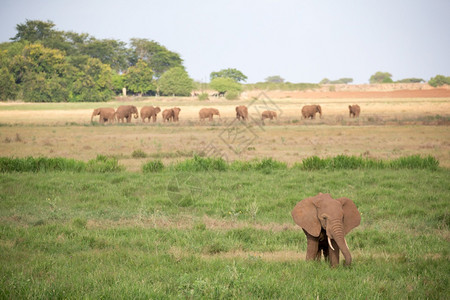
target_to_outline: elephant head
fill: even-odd
[[[334,251],[331,240],[334,240],[345,259],[345,265],[350,265],[352,261],[351,255],[344,236],[360,224],[361,218],[360,214],[354,202],[347,198],[334,199],[328,194],[320,193],[313,197],[307,198],[297,203],[292,212],[293,219],[296,224],[303,228],[303,230],[317,239],[324,230],[330,247]],[[313,258],[316,253],[307,253],[307,259]],[[339,251],[337,254],[337,262],[338,264]]]
[[[131,106],[130,109],[131,113],[136,115],[133,117],[136,119],[139,117],[138,110],[136,107],[137,106]]]
[[[316,105],[316,111],[320,114],[320,118],[322,118],[322,110],[320,105]]]
[[[98,109],[94,109],[94,110],[91,117],[91,122],[93,121],[93,117],[99,115],[101,110],[100,108],[96,108]]]

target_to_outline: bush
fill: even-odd
[[[235,91],[229,91],[225,94],[225,98],[228,100],[235,100],[239,99],[239,92]]]
[[[209,96],[208,93],[200,93],[202,94],[198,95],[198,99],[203,101],[204,100],[209,100]]]
[[[143,173],[159,172],[163,170],[164,169],[164,165],[160,159],[156,160],[150,161],[143,165],[142,168]]]
[[[58,171],[68,171],[79,172],[84,171],[86,167],[85,163],[81,161],[77,161],[73,159],[61,158],[51,158],[39,157],[35,158],[31,157],[22,158],[18,158],[0,157],[0,172],[35,172]]]
[[[428,83],[432,86],[435,87],[441,86],[444,85],[450,85],[450,77],[448,77],[441,75],[436,75],[436,76],[430,79]]]

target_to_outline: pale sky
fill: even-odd
[[[127,42],[132,38],[143,38],[155,41],[180,54],[191,77],[202,82],[208,81],[211,72],[227,68],[236,68],[248,76],[248,83],[262,81],[269,76],[279,75],[287,81],[317,83],[324,78],[334,80],[344,77],[354,78],[354,83],[368,83],[370,76],[379,71],[392,73],[394,80],[414,77],[428,80],[438,74],[450,77],[450,0],[442,0],[270,0],[193,0],[189,1],[173,0],[147,1],[125,0],[0,0],[0,42],[6,42],[16,34],[15,26],[28,20],[54,21],[57,30],[87,33],[99,39],[110,38]]]

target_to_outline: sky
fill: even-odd
[[[57,30],[86,33],[98,39],[115,39],[128,43],[131,38],[142,38],[159,42],[170,50],[179,53],[190,76],[201,82],[209,82],[209,73],[235,67],[248,77],[247,83],[263,82],[267,77],[278,75],[290,82],[318,83],[323,79],[353,78],[355,84],[369,83],[369,77],[379,71],[391,73],[393,81],[408,78],[421,78],[427,81],[438,74],[450,77],[450,0],[444,0],[231,0],[150,0],[146,1],[130,0],[0,0],[0,42],[8,42],[16,33],[16,25],[31,20],[53,21]]]

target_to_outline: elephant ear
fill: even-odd
[[[321,229],[321,225],[317,216],[317,211],[316,207],[313,202],[316,197],[310,197],[312,198],[307,198],[297,203],[297,204],[291,212],[294,222],[305,230],[310,234],[315,237],[319,236]]]
[[[344,212],[344,235],[348,234],[351,230],[359,225],[361,220],[361,216],[355,204],[352,200],[349,199],[344,197],[345,198],[342,198],[336,199],[342,203],[342,207]]]

